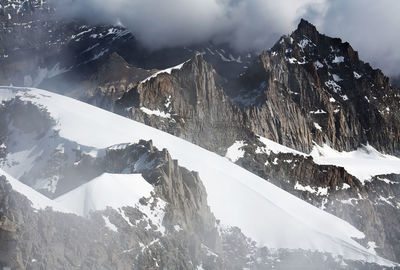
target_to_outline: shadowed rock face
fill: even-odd
[[[289,36],[282,37],[270,51],[263,52],[245,75],[241,79],[245,86],[238,94],[235,99],[245,107],[252,121],[251,126],[258,133],[290,147],[307,152],[313,147],[313,141],[319,144],[326,143],[339,150],[352,150],[367,142],[382,152],[400,155],[400,114],[398,106],[400,99],[400,91],[389,84],[388,78],[384,76],[380,70],[374,70],[367,64],[359,60],[358,55],[348,43],[344,43],[339,39],[331,38],[318,33],[314,26],[303,20],[299,24],[298,29]],[[258,89],[259,98],[254,102],[242,102],[252,89]]]
[[[251,132],[243,127],[245,117],[240,110],[224,92],[221,86],[216,83],[216,71],[205,61],[201,55],[198,55],[184,64],[181,69],[172,70],[171,74],[162,73],[157,76],[137,85],[117,101],[115,111],[119,113],[163,130],[188,140],[218,153],[223,154],[234,141],[236,137],[247,137]],[[151,113],[156,111],[163,113],[161,118]]]

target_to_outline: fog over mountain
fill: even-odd
[[[376,67],[382,68],[387,75],[395,75],[399,73],[397,66],[400,61],[400,52],[398,48],[400,36],[395,33],[400,27],[400,18],[396,13],[400,8],[400,2],[396,0],[377,1],[367,0],[289,0],[283,1],[261,0],[208,0],[196,1],[174,0],[161,1],[153,0],[117,0],[113,1],[99,0],[74,0],[72,6],[69,0],[64,0],[59,4],[66,7],[58,9],[62,16],[73,17],[83,17],[96,22],[104,22],[123,25],[128,28],[147,46],[155,49],[212,40],[216,42],[229,42],[235,49],[242,50],[249,49],[258,51],[271,46],[282,33],[289,33],[297,24],[300,18],[304,17],[314,24],[323,32],[332,36],[339,36],[348,41],[360,52],[361,57],[372,63]]]

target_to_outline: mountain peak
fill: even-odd
[[[301,38],[304,36],[306,36],[310,39],[315,43],[316,43],[320,34],[315,26],[306,20],[302,18],[299,23],[297,28],[293,33],[293,35],[295,35]]]

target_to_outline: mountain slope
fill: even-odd
[[[394,259],[400,256],[397,240],[400,236],[400,232],[395,225],[399,202],[398,182],[393,174],[398,173],[398,138],[396,134],[399,123],[397,108],[399,90],[389,85],[386,77],[378,70],[374,70],[367,64],[358,59],[357,53],[346,42],[320,34],[309,22],[302,21],[292,35],[282,37],[270,51],[263,52],[236,81],[231,79],[228,85],[221,83],[217,72],[202,56],[198,55],[170,74],[164,73],[138,84],[122,96],[110,110],[178,136],[224,156],[231,149],[240,154],[233,159],[236,163],[293,194],[317,206],[346,220],[369,235],[377,245],[376,251]],[[301,158],[289,154],[283,155],[266,151],[264,137],[307,154],[312,152],[312,158]],[[362,168],[365,161],[370,162],[367,169]],[[392,179],[385,182],[378,179]],[[354,72],[365,75],[359,77]]]
[[[312,249],[342,255],[348,259],[374,261],[385,263],[385,261],[371,254],[351,238],[354,237],[361,238],[363,234],[347,223],[304,202],[219,156],[175,137],[133,121],[102,110],[69,98],[41,90],[33,89],[19,89],[1,88],[8,98],[13,95],[17,97],[24,102],[46,110],[57,123],[55,127],[61,137],[87,147],[103,148],[122,143],[136,142],[143,138],[147,140],[151,139],[158,149],[167,148],[170,152],[172,157],[178,159],[182,165],[191,170],[197,171],[206,189],[211,210],[222,223],[226,225],[239,227],[243,233],[256,241],[261,246],[265,245],[271,248]],[[63,194],[64,202],[66,197],[73,193]],[[258,209],[261,211],[248,211],[248,209]]]

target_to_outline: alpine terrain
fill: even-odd
[[[52,2],[40,0],[0,0],[0,142],[0,268],[9,269],[400,269],[400,92],[382,72],[360,59],[358,53],[349,43],[321,34],[314,25],[302,19],[292,33],[282,36],[270,49],[261,51],[237,51],[228,43],[210,41],[158,49],[147,48],[131,31],[121,25],[96,24],[79,18],[69,19],[61,17]]]

